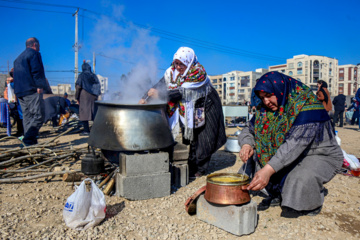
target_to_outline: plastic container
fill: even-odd
[[[338,131],[335,131],[335,138],[339,146],[341,145],[341,140],[338,135]]]

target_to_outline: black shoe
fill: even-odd
[[[269,208],[270,207],[280,206],[281,202],[281,199],[276,197],[275,198],[273,197],[268,197],[266,198],[258,205],[257,210],[259,211],[263,211]]]
[[[297,218],[301,216],[315,216],[319,214],[321,212],[322,206],[320,206],[320,207],[313,210],[308,210],[298,211],[288,207],[282,207],[282,211],[280,216],[282,217],[289,218]]]
[[[89,136],[90,132],[82,132],[78,135],[83,136]]]

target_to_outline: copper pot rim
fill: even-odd
[[[208,175],[206,180],[207,182],[207,183],[224,186],[243,186],[249,184],[250,180],[248,176],[243,174],[235,173],[215,173]],[[233,176],[241,178],[241,180],[233,182],[227,182],[215,181],[211,179],[214,177],[219,177],[221,176]]]

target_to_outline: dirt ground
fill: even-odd
[[[0,184],[0,239],[238,239],[238,237],[218,228],[201,221],[195,216],[188,215],[184,209],[184,201],[198,189],[206,184],[206,177],[202,177],[179,189],[168,197],[137,201],[130,201],[120,197],[106,196],[107,210],[107,216],[101,224],[91,229],[80,231],[69,229],[64,223],[62,213],[66,200],[74,191],[72,187],[62,181],[60,177],[55,177],[49,183],[41,179],[24,183]],[[242,236],[242,239],[360,239],[360,178],[352,177],[338,174],[325,186],[328,190],[322,211],[319,215],[312,217],[304,216],[294,219],[280,218],[281,207],[270,208],[265,211],[258,212],[258,226],[253,234]],[[211,160],[209,172],[237,172],[242,165],[237,154],[226,152],[222,148],[214,154]],[[342,142],[341,147],[348,153],[360,157],[360,134],[355,126],[347,126],[337,129]],[[87,147],[87,137],[81,137],[77,134],[63,136],[59,138],[60,144],[71,144],[74,148]],[[41,130],[40,143],[56,136],[50,127],[45,126]],[[17,140],[6,140],[0,142],[2,148],[15,147],[19,145]],[[0,138],[5,137],[6,129],[0,128]],[[228,128],[226,133],[230,134],[236,132],[237,128]],[[251,198],[258,203],[263,199],[259,195]],[[79,168],[79,161],[72,168]]]

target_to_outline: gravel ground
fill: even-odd
[[[123,198],[106,196],[107,210],[107,217],[99,226],[81,232],[67,228],[62,217],[62,211],[67,198],[73,193],[73,189],[58,177],[47,183],[42,180],[25,183],[7,184],[0,184],[0,199],[1,203],[0,216],[0,239],[237,239],[238,237],[199,220],[194,216],[189,216],[184,209],[184,203],[187,198],[206,183],[206,177],[199,178],[167,197],[138,201],[130,201]],[[329,192],[325,199],[323,210],[319,215],[312,217],[305,216],[294,219],[288,219],[280,217],[281,207],[274,207],[262,212],[258,212],[259,216],[258,226],[253,234],[241,237],[245,239],[360,239],[360,178],[338,175],[325,186]],[[242,164],[236,154],[228,153],[221,149],[212,156],[209,172],[237,172]],[[348,153],[360,157],[360,150],[359,146],[360,134],[354,126],[347,126],[337,129],[342,142],[342,148]],[[86,146],[87,137],[79,137],[77,134],[60,137],[60,142],[65,143],[71,142],[76,147]],[[40,142],[47,140],[56,135],[51,133],[51,127],[42,127]],[[0,147],[14,147],[19,144],[15,140],[0,141]],[[251,198],[258,203],[263,199],[259,195]],[[5,129],[0,129],[0,138],[5,136]],[[227,134],[233,133],[237,130],[229,127]]]

